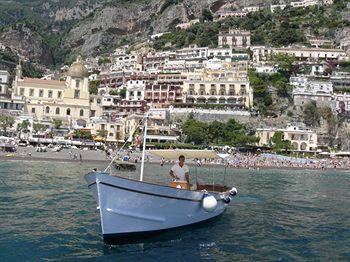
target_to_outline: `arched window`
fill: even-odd
[[[80,116],[83,117],[84,115],[84,110],[82,108],[80,111]]]
[[[71,113],[71,111],[69,107],[66,111],[67,116],[69,116]]]
[[[47,106],[45,109],[45,113],[48,114],[49,114],[50,110],[51,109]]]
[[[60,113],[60,108],[58,106],[56,109],[56,115],[59,115]]]

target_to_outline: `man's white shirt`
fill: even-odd
[[[176,180],[180,181],[186,181],[186,177],[185,174],[189,172],[189,170],[188,166],[184,164],[182,167],[177,163],[178,164],[173,165],[173,168],[172,166],[171,170],[174,174],[174,175],[178,177],[179,179]]]

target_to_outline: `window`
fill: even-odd
[[[31,111],[33,113],[35,113],[35,108],[32,108]]]
[[[50,113],[50,108],[47,106],[45,109],[45,113],[48,114]]]
[[[80,90],[75,90],[74,94],[74,98],[80,98]]]
[[[39,97],[43,97],[44,91],[45,90],[39,90]]]
[[[58,115],[60,114],[60,108],[58,106],[55,111],[57,116]]]
[[[30,89],[29,97],[30,96],[34,96],[34,89]]]
[[[48,98],[52,98],[53,92],[54,91],[50,90],[48,92]]]
[[[80,116],[83,117],[84,115],[84,110],[82,108],[80,111]]]
[[[79,88],[80,82],[80,80],[76,80],[75,85],[76,83],[75,87],[78,88]]]
[[[69,107],[66,111],[66,115],[69,116],[70,116],[71,112]]]
[[[61,99],[62,97],[62,91],[58,91],[57,96],[57,98]]]
[[[23,97],[24,93],[24,88],[20,88],[20,95],[22,95]]]
[[[101,104],[101,99],[97,99],[97,104]]]

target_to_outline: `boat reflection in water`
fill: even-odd
[[[108,173],[102,172],[91,172],[85,176],[91,190],[93,191],[97,201],[100,213],[102,231],[105,242],[112,244],[119,244],[143,241],[147,237],[156,235],[162,232],[191,225],[210,220],[222,214],[233,196],[237,193],[237,189],[219,185],[196,185],[197,190],[182,189],[180,185],[172,184],[172,186],[156,184],[135,180],[128,179],[120,176],[112,176]],[[213,151],[195,150],[154,150],[149,153],[171,159],[178,158],[179,155],[183,155],[188,159],[195,158],[219,158]]]

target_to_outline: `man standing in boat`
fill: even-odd
[[[174,178],[176,181],[181,182],[187,182],[189,185],[189,169],[187,165],[185,165],[185,157],[184,155],[180,155],[179,158],[179,162],[172,166],[171,170],[170,171],[170,176]]]

